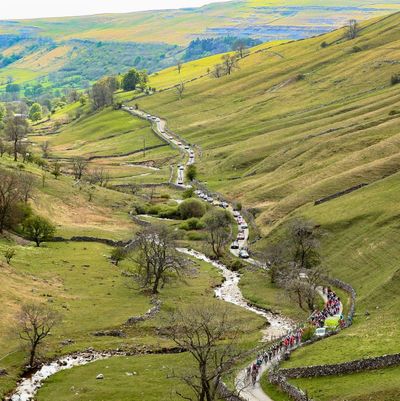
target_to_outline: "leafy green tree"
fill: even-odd
[[[117,267],[119,263],[127,257],[127,250],[122,247],[115,247],[111,252],[111,260]]]
[[[0,122],[1,124],[6,116],[6,109],[4,105],[5,104],[0,103]]]
[[[192,165],[189,165],[186,171],[186,177],[189,181],[193,181],[194,180],[197,178],[197,169],[195,165],[191,164]]]
[[[139,85],[140,81],[140,73],[134,68],[130,70],[123,76],[122,81],[122,88],[124,91],[128,91],[135,90],[137,85]]]
[[[178,210],[182,218],[186,220],[186,219],[194,217],[201,217],[205,214],[206,210],[205,203],[197,199],[193,198],[190,198],[185,200],[179,205]]]
[[[55,231],[55,226],[50,222],[46,219],[39,216],[32,216],[28,218],[23,222],[23,228],[24,232],[27,236],[30,239],[36,243],[37,247],[39,247],[41,243],[49,240],[53,238]]]
[[[231,240],[232,238],[232,216],[228,211],[219,209],[211,209],[203,218],[203,223],[205,224],[208,235],[208,242],[215,256],[219,258],[223,255],[224,249]]]
[[[29,111],[29,117],[31,121],[38,121],[42,119],[42,106],[38,103],[33,103]]]

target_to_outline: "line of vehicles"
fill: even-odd
[[[201,190],[196,190],[195,193],[199,198],[217,207],[220,207],[231,211],[238,225],[238,231],[236,239],[232,243],[230,247],[233,254],[243,259],[249,259],[249,254],[247,249],[248,227],[246,222],[239,211],[232,207],[225,201],[221,201]],[[189,144],[183,144],[182,142],[166,132],[161,125],[161,118],[147,114],[144,116],[148,121],[155,122],[160,133],[168,140],[176,145],[187,153],[188,153],[189,157],[186,165],[190,165],[195,163],[195,153]],[[184,182],[185,164],[178,164],[177,184],[183,186]],[[130,111],[134,111],[133,107],[122,106]]]
[[[199,198],[215,206],[232,211],[233,216],[238,224],[238,231],[237,236],[230,246],[232,253],[233,253],[243,259],[249,259],[250,257],[247,249],[248,227],[247,223],[242,216],[239,210],[236,210],[229,205],[226,201],[220,201],[219,199],[215,199],[212,195],[206,193],[200,190],[196,190],[195,193]]]

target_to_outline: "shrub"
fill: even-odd
[[[320,46],[322,47],[320,48],[325,48],[329,46],[329,44],[327,42],[323,41]]]
[[[30,239],[36,243],[38,248],[42,242],[50,240],[54,236],[55,228],[51,222],[46,219],[39,216],[31,216],[26,219],[23,223],[23,228],[24,232],[27,236]]]
[[[195,230],[199,230],[205,227],[204,226],[204,225],[198,218],[194,217],[192,218],[190,218],[185,222],[180,225],[180,228],[186,230],[186,231]]]
[[[304,328],[302,335],[302,342],[310,340],[314,335],[315,331],[315,327],[310,325]]]
[[[191,187],[187,189],[183,192],[183,199],[188,199],[194,197],[194,189],[195,188]]]
[[[12,259],[15,255],[16,254],[16,250],[14,248],[10,247],[8,247],[4,252],[4,256],[6,260],[7,264],[10,264]]]
[[[165,206],[167,207],[162,207],[158,212],[158,217],[163,218],[168,218],[173,219],[178,217],[179,215],[178,208],[175,206]]]
[[[237,259],[230,259],[226,265],[227,266],[229,270],[236,272],[240,271],[244,266],[244,264],[241,260]]]
[[[170,199],[170,195],[166,193],[164,193],[160,195],[160,198],[165,199]]]
[[[397,115],[400,114],[400,110],[392,109],[394,110],[392,110],[389,112],[389,116]]]
[[[119,262],[125,259],[127,255],[127,252],[125,248],[121,247],[115,247],[111,252],[111,259],[113,263],[117,266],[118,266]]]
[[[206,235],[204,233],[200,232],[191,232],[187,234],[187,239],[191,241],[201,241],[205,239]]]
[[[393,74],[391,77],[391,85],[395,85],[400,83],[400,74]]]
[[[178,206],[178,210],[181,216],[181,218],[185,220],[192,217],[201,217],[205,214],[206,210],[205,203],[197,199],[191,198],[184,201]]]
[[[353,53],[361,52],[362,50],[362,48],[358,46],[353,46],[351,50],[352,54]]]
[[[132,213],[135,214],[147,214],[148,209],[146,205],[141,203],[134,203],[132,207]]]

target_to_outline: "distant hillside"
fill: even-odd
[[[75,87],[83,88],[93,81],[107,74],[115,74],[126,71],[129,67],[144,68],[152,72],[174,65],[179,60],[190,60],[231,50],[224,38],[229,37],[265,41],[300,39],[321,34],[343,25],[351,18],[362,20],[383,15],[394,10],[400,10],[400,5],[394,0],[378,5],[371,0],[363,2],[350,2],[346,1],[296,0],[275,1],[248,0],[213,4],[199,8],[74,17],[11,21],[0,21],[0,91],[4,90],[4,85],[11,80],[23,85],[36,85],[41,82],[47,92],[55,88]],[[199,39],[220,38],[216,43],[195,41]]]

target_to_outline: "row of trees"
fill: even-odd
[[[320,240],[322,233],[322,229],[311,221],[300,219],[295,219],[290,223],[286,229],[282,240],[267,247],[264,253],[265,260],[270,269],[270,278],[272,283],[286,290],[293,301],[297,303],[300,308],[312,312],[315,308],[315,300],[317,296],[317,287],[323,282],[325,274],[321,267],[320,244]]]
[[[47,219],[34,215],[28,204],[28,202],[32,195],[34,178],[31,174],[20,172],[18,173],[0,168],[0,234],[6,229],[10,229],[19,231],[29,239],[35,242],[38,248],[42,242],[47,241],[53,237],[55,232],[55,228]]]
[[[239,65],[238,63],[240,56],[236,55],[227,54],[222,57],[222,62],[214,66],[213,69],[208,71],[209,74],[216,78],[219,78],[226,75],[231,75],[235,70],[239,69]]]
[[[148,76],[146,71],[139,71],[135,69],[131,69],[125,74],[121,76],[113,76],[105,77],[99,80],[93,85],[88,94],[92,104],[93,109],[96,110],[108,106],[113,105],[114,101],[114,92],[119,89],[123,89],[125,91],[130,91],[138,88],[143,91],[146,90],[148,82]]]

